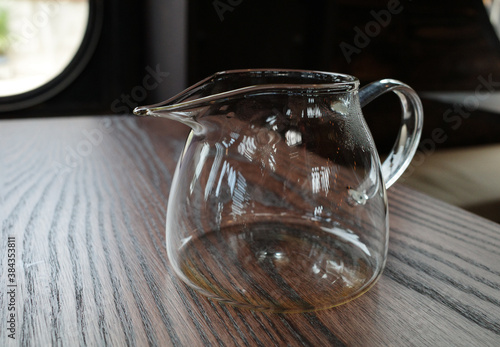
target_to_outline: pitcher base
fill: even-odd
[[[290,223],[272,223],[266,222],[232,226],[209,232],[203,236],[192,240],[182,247],[178,271],[188,284],[210,297],[226,303],[261,311],[284,312],[298,312],[318,310],[340,305],[362,294],[373,285],[381,271],[382,265],[372,258],[367,248],[359,240],[353,243],[352,232],[338,228],[334,231],[309,225]]]

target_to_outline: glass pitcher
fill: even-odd
[[[367,291],[378,280],[386,261],[388,246],[388,210],[386,189],[394,183],[409,164],[416,150],[422,129],[423,113],[420,99],[410,87],[396,80],[386,79],[372,83],[359,90],[359,79],[345,74],[292,70],[237,70],[217,73],[163,103],[134,109],[135,114],[173,119],[192,127],[177,166],[168,202],[166,244],[169,260],[177,275],[187,284],[210,298],[242,307],[275,312],[301,312],[328,308],[345,303]],[[360,108],[387,91],[395,91],[402,103],[402,124],[396,144],[382,165]]]

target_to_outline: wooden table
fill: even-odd
[[[0,121],[0,180],[2,236],[0,250],[0,346],[149,345],[252,345],[443,346],[500,346],[500,226],[399,185],[394,186],[389,192],[391,236],[388,262],[382,278],[368,293],[345,305],[320,312],[300,314],[269,314],[238,309],[209,301],[177,280],[168,262],[164,245],[164,222],[170,182],[188,129],[166,120],[128,117],[80,117],[74,118],[11,120]],[[7,260],[15,252],[15,266]]]

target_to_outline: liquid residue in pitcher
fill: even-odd
[[[338,233],[334,235],[319,228],[302,225],[266,222],[226,227],[192,240],[182,247],[179,267],[195,287],[211,297],[240,306],[246,306],[265,311],[282,312],[309,311],[331,307],[333,302],[340,304],[359,296],[375,282],[377,275],[374,271],[378,267],[371,264],[373,260],[362,243],[349,242]]]

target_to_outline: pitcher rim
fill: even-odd
[[[354,76],[348,74],[333,72],[316,70],[300,69],[286,69],[278,68],[280,69],[270,68],[254,68],[250,69],[233,69],[220,71],[213,74],[207,78],[202,81],[206,81],[217,76],[230,75],[234,74],[255,73],[300,73],[315,74],[333,77],[341,77],[345,80],[341,82],[308,83],[266,83],[258,84],[259,86],[266,85],[284,85],[303,86],[301,85],[310,86],[325,86],[352,85],[357,89],[359,85],[359,80]]]
[[[288,90],[294,90],[301,89],[309,92],[316,91],[324,91],[328,93],[344,93],[358,91],[360,82],[359,79],[351,75],[340,73],[315,70],[260,68],[254,69],[242,69],[226,70],[217,72],[189,87],[180,93],[160,103],[148,106],[138,107],[133,112],[138,115],[154,115],[154,111],[171,111],[194,107],[223,98],[228,98],[242,94],[268,90],[270,91],[279,89]],[[303,78],[304,83],[255,83],[221,92],[216,93],[195,99],[186,100],[198,90],[212,81],[225,76],[248,74],[253,74],[264,79],[267,77],[293,77],[288,75],[294,74],[304,74],[295,77]],[[308,78],[315,83],[307,83]],[[321,81],[319,76],[324,77]]]

